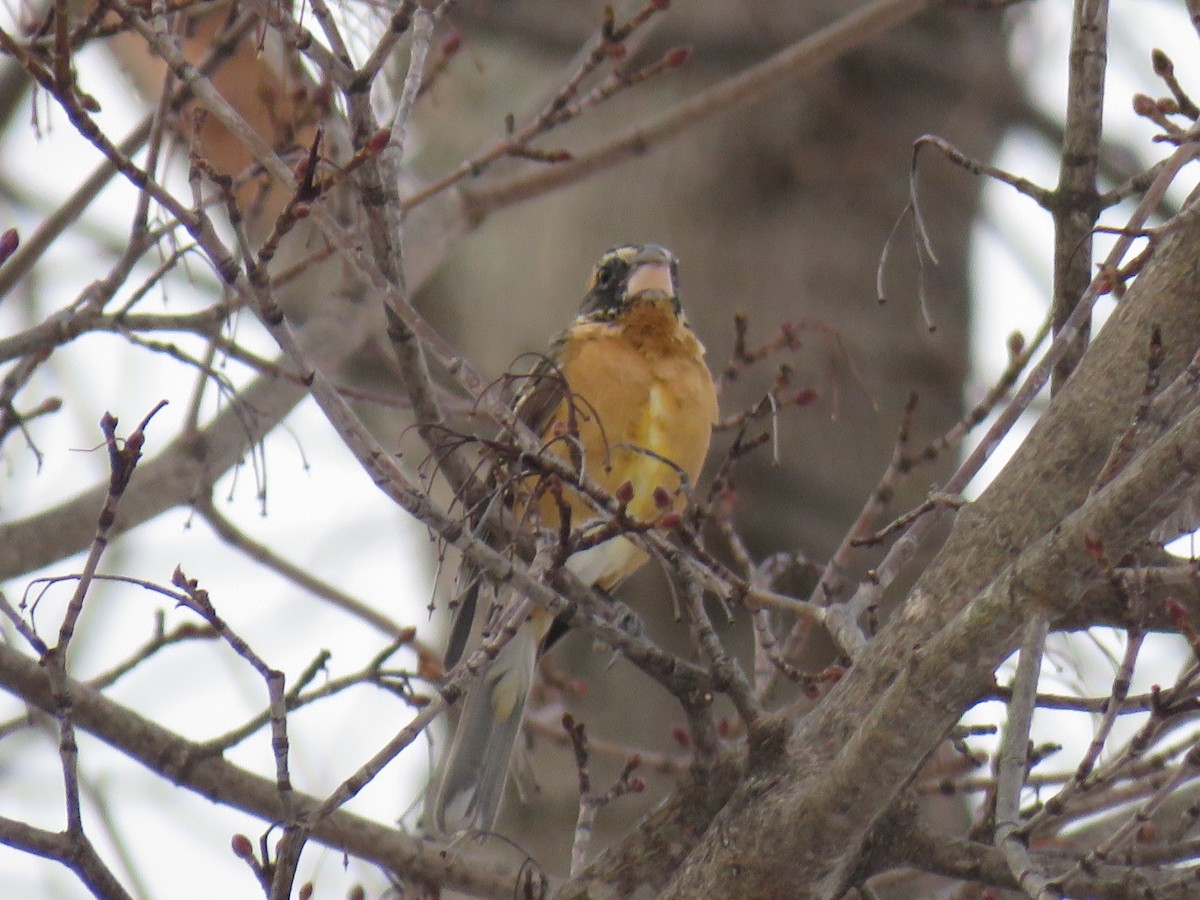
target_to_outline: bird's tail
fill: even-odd
[[[533,680],[537,656],[538,640],[533,623],[526,621],[501,649],[493,663],[478,682],[469,688],[456,732],[442,774],[433,809],[433,824],[439,832],[446,835],[469,831],[491,831],[496,820],[525,706]]]

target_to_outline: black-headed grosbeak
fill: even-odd
[[[686,487],[696,481],[706,456],[718,408],[714,381],[704,361],[704,348],[690,329],[679,302],[677,261],[664,247],[652,245],[619,247],[606,253],[594,270],[579,314],[517,394],[515,412],[550,448],[612,494],[630,495],[625,511],[636,521],[652,521],[663,514],[665,496],[677,510],[686,503]],[[434,802],[433,823],[442,834],[493,828],[540,649],[552,625],[551,615],[538,609],[504,646],[478,683],[470,687]],[[627,537],[618,535],[571,554],[564,565],[584,583],[609,591],[646,561],[648,554]],[[513,501],[515,510],[549,528],[561,526],[564,505],[570,508],[570,524],[584,534],[602,523],[594,506],[576,491],[538,492],[525,479]],[[461,606],[447,655],[448,667],[462,655],[468,630],[460,625],[468,617],[485,620],[504,604],[500,595],[485,614],[475,597]],[[488,630],[476,623],[475,633]]]

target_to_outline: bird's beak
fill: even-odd
[[[643,295],[655,294],[665,298],[674,298],[676,293],[672,270],[672,258],[669,251],[655,245],[647,245],[633,262],[633,266],[626,285],[626,296],[633,299]]]
[[[628,297],[635,298],[651,292],[667,297],[674,297],[674,292],[669,265],[661,263],[651,263],[640,266],[632,271],[628,279],[626,293]]]

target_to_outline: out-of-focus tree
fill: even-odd
[[[0,242],[0,435],[13,477],[32,485],[0,532],[7,642],[0,646],[0,683],[14,701],[0,747],[10,778],[57,785],[52,794],[0,809],[0,844],[63,864],[98,896],[144,895],[163,835],[127,827],[132,784],[151,785],[198,851],[169,861],[178,897],[216,883],[198,848],[215,834],[233,840],[227,860],[270,897],[339,890],[346,877],[321,869],[318,844],[357,860],[348,878],[406,893],[450,889],[483,895],[664,892],[667,896],[928,896],[951,885],[1035,896],[1187,896],[1196,663],[1168,687],[1130,694],[1148,631],[1183,632],[1195,652],[1196,573],[1161,547],[1193,521],[1190,484],[1199,465],[1194,207],[1172,214],[1162,197],[1195,152],[1197,110],[1162,53],[1135,107],[1162,130],[1163,162],[1103,189],[1106,4],[1077,3],[1058,185],[1042,187],[982,163],[1012,120],[1029,119],[1006,69],[999,3],[944,9],[924,0],[879,0],[846,13],[840,4],[715,4],[400,3],[394,7],[107,1],[26,9],[0,32],[8,145],[32,96],[36,128],[76,135],[97,166],[57,200],[6,177],[12,221]],[[587,267],[604,247],[633,240],[668,243],[683,260],[683,297],[721,384],[723,414],[712,459],[687,516],[636,536],[662,565],[621,592],[646,621],[631,631],[609,601],[530,561],[535,537],[513,521],[470,530],[464,512],[486,505],[491,463],[543,454],[508,413],[508,380],[569,318]],[[404,585],[353,587],[367,549],[404,541],[404,526],[381,535],[389,502],[431,539],[432,560],[449,573],[462,558],[568,621],[576,633],[551,655],[527,727],[540,794],[509,806],[495,836],[422,837],[396,795],[379,790],[404,749],[442,743],[440,718],[496,647],[445,673],[421,613],[392,606],[427,589],[420,564],[403,567]],[[1045,340],[1012,340],[1009,369],[978,406],[965,410],[968,241],[982,173],[1026,194],[1054,219],[1054,305]],[[1121,636],[1108,697],[1038,694],[1046,634],[1102,626]],[[1096,737],[1073,772],[1042,775],[1029,724],[1037,707],[1095,713]],[[293,432],[302,453],[330,455],[376,486],[374,511],[339,493],[327,464],[281,488],[277,447]],[[975,503],[961,494],[1013,422],[1050,385],[1054,397],[1015,457]],[[73,415],[97,420],[83,441],[107,471],[71,497],[44,482],[78,441],[58,423]],[[292,587],[267,604],[260,586],[197,574],[213,537]],[[985,699],[1008,704],[1003,738],[993,759],[970,747],[962,716]],[[1091,241],[1101,211],[1128,197],[1140,201],[1096,275]],[[167,572],[147,571],[172,510],[197,518]],[[193,794],[240,813],[190,838]],[[150,359],[154,374],[112,394],[106,373]],[[1089,347],[1092,305],[1109,293],[1121,306]],[[237,520],[225,497],[261,496],[266,521]],[[1002,407],[976,451],[953,463],[966,432]],[[279,516],[294,516],[307,548],[266,534]],[[143,107],[132,104],[92,48],[119,62]],[[100,743],[136,760],[150,775],[133,782]],[[1019,648],[1016,675],[999,686],[994,673]],[[124,129],[109,106],[122,104],[144,118]],[[160,598],[157,613],[129,610],[146,591]],[[970,797],[949,816],[937,793]],[[587,731],[558,724],[568,705]]]

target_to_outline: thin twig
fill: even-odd
[[[1045,615],[1036,615],[1026,627],[1016,673],[1013,682],[1013,696],[1008,708],[1008,715],[998,761],[996,778],[995,843],[1003,855],[1013,876],[1028,895],[1035,900],[1056,900],[1064,895],[1050,887],[1050,881],[1038,872],[1018,831],[1020,824],[1020,797],[1026,774],[1029,738],[1048,624]]]

